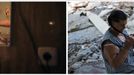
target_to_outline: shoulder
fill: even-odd
[[[109,46],[114,45],[110,39],[107,39],[103,41],[101,45],[102,49],[103,50],[105,46]]]

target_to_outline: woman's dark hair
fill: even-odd
[[[113,10],[109,16],[108,18],[108,22],[110,26],[112,25],[112,21],[115,22],[119,22],[121,20],[127,20],[127,16],[123,11],[119,10]]]

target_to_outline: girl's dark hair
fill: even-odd
[[[108,22],[110,26],[112,25],[112,21],[115,22],[119,22],[121,20],[127,20],[127,16],[123,11],[119,10],[113,10],[109,16],[108,18]]]

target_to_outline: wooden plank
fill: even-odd
[[[90,12],[87,12],[87,15],[90,20],[101,33],[104,34],[107,30],[109,27],[107,23],[105,21],[95,14]]]

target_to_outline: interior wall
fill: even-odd
[[[64,2],[17,2],[13,2],[12,5],[11,27],[11,43],[10,47],[0,47],[0,72],[3,73],[45,73],[48,71],[44,68],[46,67],[42,67],[39,61],[38,54],[37,56],[37,51],[39,47],[55,47],[57,50],[58,60],[57,58],[58,62],[57,66],[51,67],[50,68],[52,73],[65,73],[66,71],[66,3]],[[55,25],[51,26],[47,23],[52,20],[53,21],[55,21]]]

